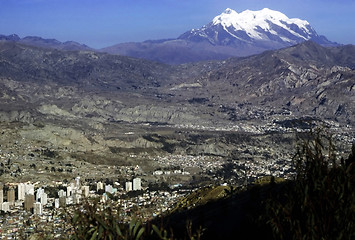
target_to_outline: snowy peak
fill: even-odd
[[[308,40],[313,40],[321,44],[330,44],[330,42],[323,37],[319,36],[306,20],[302,20],[297,18],[289,18],[284,14],[278,11],[272,10],[267,8],[257,11],[246,10],[240,13],[238,13],[232,9],[228,8],[224,12],[217,16],[208,24],[199,29],[194,29],[181,35],[179,38],[198,42],[207,41],[214,45],[224,45],[233,46],[242,44],[257,45],[257,47],[276,48],[289,46]]]
[[[185,32],[176,39],[172,39],[148,41],[141,43],[133,43],[119,44],[103,49],[103,51],[118,54],[148,59],[173,64],[211,60],[220,60],[235,56],[240,57],[248,56],[261,53],[265,51],[287,47],[310,40],[324,46],[336,46],[337,44],[329,41],[323,36],[319,36],[307,21],[295,18],[289,18],[283,13],[266,8],[259,11],[255,11],[247,10],[239,13],[229,7],[219,15],[215,17],[208,23],[202,27]]]
[[[265,8],[259,11],[255,11],[247,10],[239,14],[235,11],[229,8],[227,8],[222,14],[216,17],[212,21],[213,25],[221,25],[225,28],[233,27],[235,31],[241,30],[246,32],[248,36],[257,39],[263,39],[267,38],[264,32],[268,32],[277,35],[278,33],[274,30],[275,26],[281,27],[282,28],[296,36],[305,39],[303,40],[307,40],[311,39],[310,34],[315,33],[307,21],[294,18],[295,19],[290,19],[285,15],[283,13]],[[302,30],[301,33],[294,31],[295,28]],[[284,39],[287,41],[288,39]]]
[[[228,22],[236,18],[237,18],[238,14],[236,11],[229,8],[227,8],[223,13],[218,16],[216,16],[213,20],[214,24],[216,22]]]
[[[222,13],[226,14],[230,14],[235,13],[237,12],[232,9],[228,8]]]

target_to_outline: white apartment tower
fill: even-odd
[[[54,205],[56,209],[59,208],[59,197],[58,199],[56,198],[54,202]]]
[[[42,205],[43,206],[47,205],[48,201],[48,195],[46,193],[42,193],[40,197],[40,202]]]
[[[106,185],[105,188],[105,192],[111,193],[112,194],[113,193],[113,189],[112,185]]]
[[[75,178],[75,186],[76,188],[80,188],[80,176],[79,176]]]
[[[97,182],[96,186],[96,190],[99,191],[100,189],[104,189],[104,186],[102,182]]]
[[[133,191],[137,191],[141,190],[141,179],[139,178],[134,178],[133,181]]]
[[[66,194],[64,190],[62,189],[58,191],[58,196],[61,197],[66,197]]]
[[[26,187],[24,183],[19,183],[18,186],[18,200],[25,200]]]
[[[5,212],[8,212],[10,209],[10,203],[8,202],[3,202],[1,205],[1,210]]]
[[[0,188],[0,206],[1,208],[1,204],[3,203],[3,189],[1,185]]]
[[[70,197],[72,194],[73,189],[72,186],[67,186],[67,197]]]
[[[132,182],[126,182],[125,184],[125,188],[126,192],[132,191]]]
[[[36,195],[36,201],[38,202],[43,194],[44,194],[44,189],[40,188],[38,190],[37,188]]]

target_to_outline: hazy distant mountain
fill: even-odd
[[[304,41],[311,40],[324,46],[336,46],[337,44],[328,40],[325,36],[320,36],[310,25],[307,21],[296,18],[289,19],[287,16],[280,12],[271,10],[266,8],[259,11],[253,11],[247,10],[239,14],[235,11],[228,8],[221,14],[215,17],[209,24],[205,25],[199,29],[193,29],[183,34],[176,39],[161,40],[153,41],[147,41],[140,43],[124,43],[101,49],[106,52],[142,58],[174,64],[207,60],[212,60],[224,59],[233,56],[246,56],[260,53],[266,50],[276,49],[294,45]]]
[[[0,41],[11,41],[16,42],[27,45],[40,47],[47,48],[52,48],[62,50],[74,51],[77,50],[93,50],[93,49],[83,44],[82,44],[72,41],[61,42],[55,39],[45,39],[40,37],[34,36],[29,36],[22,38],[15,34],[13,34],[8,36],[2,35],[0,35]]]

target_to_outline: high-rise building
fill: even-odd
[[[56,198],[54,202],[54,204],[55,208],[59,208],[59,199]]]
[[[62,189],[58,191],[58,196],[61,197],[66,196],[66,194],[64,190]]]
[[[11,185],[7,193],[7,202],[9,202],[10,206],[13,206],[15,203],[15,191],[13,187]]]
[[[132,191],[132,182],[126,182],[125,185],[125,189],[127,192]]]
[[[34,202],[34,214],[39,215],[43,214],[42,213],[42,204],[40,202],[36,202],[35,204]]]
[[[18,186],[18,200],[25,200],[25,189],[26,191],[25,184],[23,183],[19,183]]]
[[[113,189],[112,185],[106,185],[105,188],[105,192],[111,193],[112,194],[113,193]]]
[[[75,178],[75,186],[76,188],[80,188],[80,176],[79,176]]]
[[[35,196],[31,194],[27,194],[25,195],[25,199],[24,206],[26,211],[31,211],[32,208],[33,210],[35,200],[34,197]]]
[[[38,190],[37,188],[36,195],[36,202],[40,201],[41,196],[44,194],[44,189],[40,188]]]
[[[96,186],[96,190],[99,191],[100,189],[104,189],[104,184],[101,182],[97,182]]]
[[[0,190],[0,207],[3,202],[3,189],[1,185]]]
[[[34,185],[32,184],[25,184],[25,194],[34,195]]]
[[[10,203],[8,202],[3,202],[1,206],[1,210],[5,212],[8,212],[10,209]]]
[[[67,197],[70,197],[72,194],[73,189],[72,186],[67,186]]]
[[[80,204],[81,196],[81,192],[77,191],[73,193],[73,203],[76,204]]]
[[[47,194],[43,192],[40,197],[40,202],[42,205],[42,207],[46,205],[47,205],[48,201],[48,195]]]
[[[136,191],[141,190],[141,179],[139,178],[134,178],[133,181],[133,191]]]

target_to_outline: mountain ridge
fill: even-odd
[[[69,41],[61,42],[55,39],[47,39],[37,36],[28,36],[21,38],[16,34],[12,34],[7,36],[5,35],[0,35],[0,41],[8,41],[17,42],[21,44],[46,48],[51,48],[60,50],[73,51],[92,51],[95,50],[91,48],[84,44],[79,43],[74,41]]]
[[[265,52],[261,54],[242,58],[233,58],[221,61],[205,62],[172,66],[146,60],[95,52],[71,52],[27,46],[12,42],[0,42],[0,75],[3,92],[2,109],[22,109],[27,111],[26,107],[32,106],[31,113],[35,110],[41,112],[48,103],[44,100],[48,98],[53,112],[62,113],[58,109],[64,110],[72,115],[85,117],[89,113],[102,121],[109,119],[115,121],[140,122],[157,122],[167,124],[183,124],[213,126],[232,126],[240,121],[256,119],[260,116],[264,119],[273,119],[283,112],[299,117],[307,115],[342,122],[354,122],[352,115],[355,110],[351,103],[355,100],[353,94],[354,88],[355,46],[348,46],[325,48],[313,42],[308,41],[289,48]],[[108,100],[104,105],[90,98],[96,96]],[[69,102],[59,96],[62,90],[65,96],[71,96]],[[92,107],[84,110],[76,106],[88,105]],[[34,101],[40,106],[33,106]]]
[[[166,39],[148,40],[141,42],[129,42],[117,44],[100,49],[93,49],[83,44],[71,41],[61,42],[55,39],[46,39],[34,36],[29,36],[22,38],[14,34],[8,36],[0,35],[0,41],[11,41],[33,46],[73,51],[98,51],[144,59],[171,64],[178,64],[203,61],[216,60],[223,60],[232,57],[243,57],[258,54],[264,51],[288,47],[304,41],[311,40],[324,46],[338,46],[339,44],[330,41],[324,36],[318,34],[307,21],[296,18],[289,18],[283,13],[265,8],[259,11],[254,11],[248,10],[238,13],[228,7],[224,12],[213,18],[211,22],[198,29],[193,29],[186,32],[175,38]]]

